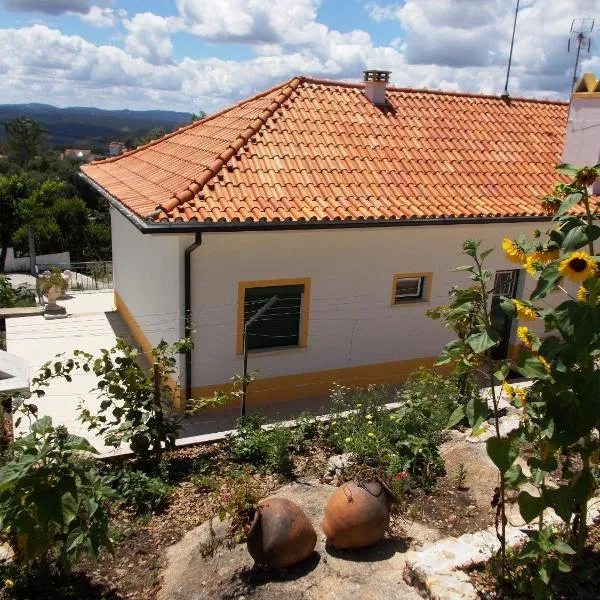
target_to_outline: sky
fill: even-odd
[[[396,86],[499,94],[503,90],[516,0],[42,0],[0,0],[0,103],[42,102],[64,106],[94,106],[102,108],[165,109],[210,113],[299,74],[346,81],[360,81],[364,68],[392,70],[391,81]],[[521,0],[509,89],[512,96],[568,99],[575,55],[567,52],[572,19],[598,18],[591,36],[591,52],[583,51],[580,71],[600,72],[600,4],[600,0]]]

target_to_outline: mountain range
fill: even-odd
[[[190,122],[192,117],[191,113],[162,110],[153,110],[137,111],[125,109],[115,110],[108,110],[89,107],[73,107],[61,108],[46,104],[31,103],[27,104],[0,104],[0,124],[18,117],[25,117],[38,121],[46,133],[50,145],[59,150],[67,148],[81,148],[90,149],[94,152],[106,153],[109,142],[116,140],[131,146],[136,138],[144,137],[151,129],[162,128],[168,131]],[[0,126],[0,142],[5,132]]]

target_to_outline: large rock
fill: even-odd
[[[335,489],[314,479],[303,479],[278,489],[277,497],[288,498],[300,506],[315,525],[317,532],[317,545],[311,557],[285,570],[276,569],[266,570],[255,567],[245,545],[239,544],[234,546],[220,545],[212,556],[203,556],[200,548],[210,543],[211,537],[206,523],[189,532],[167,552],[165,568],[161,572],[161,588],[157,595],[157,600],[221,600],[246,597],[255,600],[421,600],[418,592],[402,580],[407,550],[439,539],[439,532],[416,522],[406,521],[406,538],[387,538],[378,544],[359,550],[340,553],[328,551],[320,525],[328,498]],[[216,522],[213,526],[218,540],[226,534],[227,525]]]
[[[247,537],[247,547],[251,555],[258,564],[276,568],[285,568],[297,564],[312,554],[316,545],[317,537],[314,527],[305,513],[297,504],[288,499],[275,497],[260,501],[252,525]]]
[[[337,549],[360,548],[375,544],[383,538],[389,526],[391,499],[386,489],[378,481],[359,485],[352,482],[341,485],[331,496],[325,510],[322,528],[330,544]]]

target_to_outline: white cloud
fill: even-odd
[[[175,17],[163,17],[147,12],[137,14],[130,20],[124,20],[123,23],[128,32],[125,42],[126,51],[139,56],[156,65],[171,63],[173,52],[173,47],[170,36],[181,28],[181,20]]]
[[[54,15],[59,15],[68,12],[72,12],[85,14],[89,12],[91,5],[91,0],[2,0],[2,6],[8,10],[12,11],[27,12],[39,12]]]
[[[503,0],[407,0],[403,3],[384,4],[369,2],[364,7],[375,21],[397,20],[404,35],[394,43],[408,65],[418,65],[427,70],[445,75],[448,83],[454,82],[460,89],[498,92],[503,88],[514,15],[514,3]],[[553,0],[523,0],[519,12],[509,88],[513,93],[554,97],[568,93],[574,56],[567,53],[567,41],[573,16],[593,15],[600,7],[598,0],[564,0],[558,3]]]
[[[511,4],[505,0],[443,0],[407,0],[402,4],[366,4],[371,17],[397,22],[398,41],[387,46],[375,46],[367,30],[336,31],[318,22],[319,0],[223,0],[177,0],[179,16],[164,17],[145,12],[129,16],[110,8],[89,11],[86,16],[98,26],[121,22],[127,31],[122,47],[92,44],[81,37],[68,35],[41,25],[18,29],[0,29],[0,71],[3,75],[1,102],[47,101],[63,104],[167,108],[213,111],[294,75],[302,74],[357,81],[366,67],[392,70],[392,82],[398,86],[495,93],[502,91],[513,16]],[[560,6],[551,0],[522,0],[510,87],[512,95],[566,97],[573,57],[565,52],[571,13],[584,15],[598,6],[598,0],[565,0]],[[252,49],[253,57],[242,60],[175,58],[172,38],[175,31],[185,31],[213,45],[230,42],[247,43]],[[598,66],[598,59],[585,60],[581,67]]]
[[[108,28],[113,27],[121,20],[127,18],[127,11],[123,9],[118,10],[107,7],[103,8],[98,6],[91,6],[89,12],[79,15],[80,19],[85,23],[98,28]]]

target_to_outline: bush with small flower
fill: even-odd
[[[458,385],[455,379],[442,382],[440,376],[421,370],[409,380],[403,390],[395,397],[384,386],[372,386],[362,390],[351,390],[338,386],[333,394],[337,415],[330,425],[327,436],[335,452],[353,454],[357,468],[369,467],[374,470],[391,485],[400,472],[403,476],[403,488],[418,487],[430,491],[434,489],[437,477],[444,474],[444,464],[439,454],[442,430],[458,401]],[[393,399],[403,401],[403,406],[391,412],[384,406]],[[444,391],[441,396],[436,396],[434,382],[438,381]],[[443,417],[443,422],[435,414],[438,408]],[[352,411],[343,417],[345,411]]]

